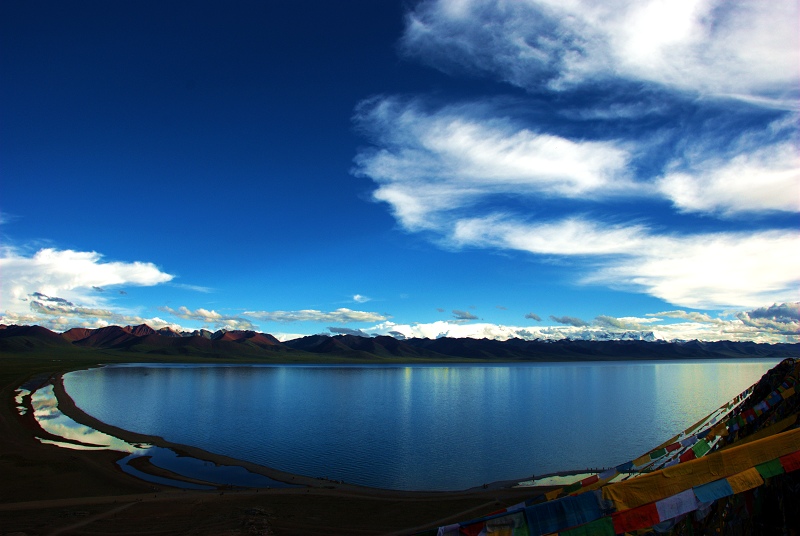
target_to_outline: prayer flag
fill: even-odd
[[[699,504],[694,492],[691,488],[680,493],[656,502],[656,507],[661,521],[665,521],[696,510]]]
[[[529,533],[524,512],[520,512],[522,511],[507,515],[486,520],[485,525],[485,530],[488,535],[506,536],[528,536]]]
[[[437,536],[459,536],[460,524],[455,523],[450,525],[439,527],[437,532]]]
[[[612,520],[614,529],[617,534],[621,534],[626,532],[650,527],[660,522],[658,511],[655,503],[650,503],[645,505],[612,514]]]
[[[462,525],[459,530],[459,534],[466,536],[480,536],[483,531],[485,527],[485,523],[481,521],[482,522],[471,523],[467,525]]]
[[[693,450],[691,449],[690,449],[681,454],[680,458],[680,462],[686,462],[696,458],[696,456]]]
[[[633,461],[629,461],[616,467],[616,470],[621,473],[621,472],[625,472],[631,470],[634,464],[634,462]]]
[[[800,469],[800,451],[798,451],[793,453],[780,457],[780,462],[786,472],[791,472]]]
[[[709,503],[718,499],[732,495],[733,495],[733,491],[730,485],[726,479],[721,479],[716,481],[694,487],[693,491],[700,502]]]
[[[783,467],[781,464],[779,459],[777,459],[761,464],[757,465],[756,468],[763,478],[768,478],[782,474],[785,472]]]
[[[726,478],[728,481],[734,494],[738,494],[753,488],[763,485],[764,481],[759,472],[755,468],[751,468]]]
[[[794,387],[792,387],[782,392],[781,395],[783,399],[787,399],[796,393]]]
[[[667,451],[666,448],[662,448],[654,451],[649,454],[649,459],[651,460],[655,460],[662,457],[666,455]]]
[[[549,492],[545,494],[546,500],[551,501],[555,499],[560,495],[564,488],[560,488]]]
[[[599,474],[598,476],[600,480],[605,480],[611,478],[617,474],[618,474],[618,472],[616,468],[612,468],[605,471]]]
[[[599,519],[602,515],[597,496],[592,492],[563,498],[527,507],[525,513],[528,522],[528,526],[531,536],[537,536],[552,532],[556,532],[571,527],[581,525]]]
[[[594,483],[599,481],[599,478],[596,474],[592,476],[584,479],[580,481],[581,487],[586,487]]]
[[[710,446],[706,440],[702,440],[691,447],[696,457],[699,458],[703,456],[710,451]]]
[[[604,517],[593,522],[560,532],[558,536],[612,536],[616,535],[614,527],[612,517]]]

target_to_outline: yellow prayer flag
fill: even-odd
[[[633,461],[634,466],[638,467],[647,464],[651,461],[649,453],[648,453]]]
[[[607,485],[603,489],[603,498],[613,501],[618,510],[625,510],[663,499],[699,485],[747,471],[757,465],[800,450],[800,429],[794,429],[726,450],[715,452],[701,458],[678,464],[665,469],[641,475],[635,478]]]
[[[731,476],[727,477],[727,480],[735,494],[737,494],[762,485],[764,481],[760,474],[755,467]]]
[[[728,432],[727,427],[725,422],[720,422],[711,429],[710,435],[715,436],[727,436]]]
[[[787,399],[796,393],[794,387],[790,387],[792,388],[787,389],[780,393],[783,399]]]
[[[560,488],[549,492],[545,494],[547,501],[550,501],[556,499],[563,490],[563,488]]]

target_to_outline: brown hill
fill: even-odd
[[[214,339],[220,341],[229,341],[245,343],[264,348],[274,346],[278,346],[283,345],[274,336],[247,330],[235,330],[224,332],[221,336]]]
[[[138,337],[132,334],[129,329],[127,330],[119,326],[107,326],[107,327],[96,329],[88,337],[77,341],[73,344],[80,346],[96,348],[112,348],[123,345],[129,341],[134,340]]]
[[[180,333],[167,326],[158,330],[157,331],[158,334],[163,336],[170,337],[180,337],[184,336]]]
[[[14,352],[27,351],[51,347],[69,347],[71,343],[60,335],[40,326],[21,326],[11,325],[0,331],[0,350]]]
[[[88,337],[92,334],[94,330],[86,328],[74,328],[62,333],[62,337],[71,342],[79,341]]]
[[[149,335],[155,334],[157,332],[146,324],[142,324],[135,326],[126,326],[124,329],[133,335],[139,337],[143,337]]]

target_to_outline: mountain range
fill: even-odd
[[[451,361],[460,359],[492,361],[574,361],[648,359],[736,358],[779,358],[800,356],[800,343],[785,343],[773,344],[727,341],[705,342],[701,341],[619,340],[559,340],[555,341],[511,339],[505,341],[467,338],[407,339],[401,340],[388,336],[364,337],[353,335],[314,335],[283,342],[271,335],[253,331],[199,330],[192,332],[177,332],[169,328],[155,329],[144,324],[136,326],[110,326],[96,329],[74,328],[60,334],[39,326],[0,325],[0,352],[17,353],[75,348],[90,350],[111,350],[136,354],[187,356],[278,361],[311,357],[356,359],[365,361],[390,359]]]

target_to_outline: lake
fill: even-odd
[[[80,408],[107,424],[302,475],[334,479],[367,486],[409,490],[459,490],[499,480],[524,479],[554,471],[614,466],[637,457],[678,433],[752,385],[779,360],[717,360],[677,361],[509,364],[329,366],[120,365],[73,372],[64,376],[64,386]]]

